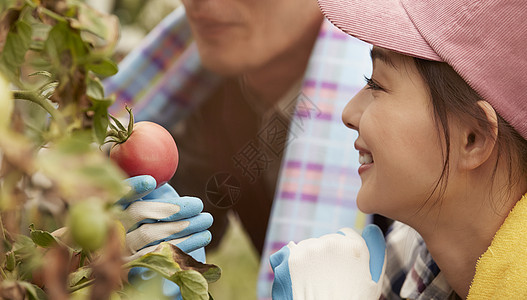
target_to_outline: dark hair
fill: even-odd
[[[450,135],[449,118],[456,118],[460,119],[467,118],[476,120],[482,132],[491,136],[493,129],[484,112],[476,102],[482,99],[452,68],[446,63],[413,58],[416,66],[429,89],[436,122],[445,143],[444,164],[442,173],[427,201],[429,200],[439,187],[439,196],[443,195],[448,181],[450,150]],[[493,181],[500,160],[505,160],[509,171],[509,185],[502,187],[509,190],[527,174],[527,141],[498,114],[498,134],[497,138],[498,156],[490,181]]]

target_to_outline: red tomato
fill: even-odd
[[[128,139],[124,142],[113,146],[110,152],[110,158],[116,162],[130,177],[141,175],[152,175],[155,179],[158,187],[169,181],[172,177],[177,169],[179,157],[176,144],[170,133],[165,128],[155,123],[146,121],[142,121],[134,124],[133,130]]]

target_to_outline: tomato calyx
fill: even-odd
[[[129,122],[127,128],[121,123],[118,119],[111,115],[110,116],[113,122],[109,122],[110,127],[107,132],[107,138],[103,144],[110,143],[120,144],[125,142],[129,138],[132,133],[134,125],[134,117],[132,111],[132,109],[127,106],[125,108],[129,114]]]

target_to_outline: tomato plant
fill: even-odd
[[[110,142],[115,142],[110,151],[110,158],[116,162],[119,167],[127,173],[130,177],[140,175],[150,175],[154,177],[157,183],[157,188],[170,180],[176,171],[178,164],[179,158],[177,146],[170,133],[163,127],[153,122],[145,121],[133,123],[133,116],[130,109],[130,120],[128,128],[126,131],[119,121],[115,120],[116,126],[112,125],[112,129]]]
[[[100,78],[117,73],[117,65],[111,58],[118,39],[119,25],[117,17],[97,12],[81,1],[73,0],[0,0],[0,237],[0,299],[74,299],[143,298],[141,293],[123,281],[123,271],[136,266],[148,267],[167,278],[186,287],[185,299],[208,299],[208,283],[220,277],[218,267],[198,263],[174,246],[163,244],[155,251],[131,262],[124,263],[123,229],[118,222],[118,216],[123,213],[113,204],[128,192],[123,180],[128,176],[99,148],[107,139],[115,136],[108,108],[114,101],[113,96],[106,96]],[[147,298],[163,298],[154,293]]]

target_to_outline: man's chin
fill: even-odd
[[[219,50],[216,52],[210,50],[208,51],[200,51],[201,61],[203,66],[208,70],[221,76],[230,77],[239,76],[243,74],[247,71],[247,67],[244,66],[240,58],[233,57],[233,55],[228,54],[228,50]]]

